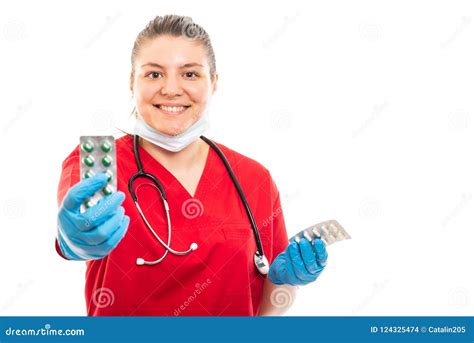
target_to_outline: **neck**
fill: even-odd
[[[206,157],[209,149],[209,146],[203,140],[199,138],[195,141],[187,146],[179,152],[172,152],[162,148],[141,138],[140,139],[140,146],[148,152],[153,157],[166,168],[169,170],[182,171],[188,170],[193,166]]]

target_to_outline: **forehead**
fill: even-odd
[[[207,57],[206,52],[202,44],[198,41],[196,41],[182,37],[174,37],[166,35],[167,36],[161,36],[148,41],[143,45],[141,47],[137,57],[137,67],[141,67],[142,64],[147,63],[156,63],[166,67],[172,67],[189,63],[207,64]]]

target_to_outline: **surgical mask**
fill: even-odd
[[[174,136],[163,134],[155,130],[145,123],[143,119],[138,115],[134,132],[144,139],[166,150],[174,152],[179,152],[199,138],[209,127],[209,116],[207,108],[201,117],[191,126],[183,132]]]

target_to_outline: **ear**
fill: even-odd
[[[216,72],[215,77],[213,81],[212,88],[213,88],[212,90],[212,94],[214,94],[214,93],[217,89],[218,75]]]
[[[133,89],[134,79],[134,75],[132,74],[130,74],[130,90],[133,96]]]

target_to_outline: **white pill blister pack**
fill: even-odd
[[[315,239],[320,238],[325,244],[327,246],[340,241],[351,239],[351,237],[341,225],[335,220],[329,220],[313,225],[290,238],[290,242],[294,241],[298,243],[302,238],[306,238],[307,240],[311,242]]]

